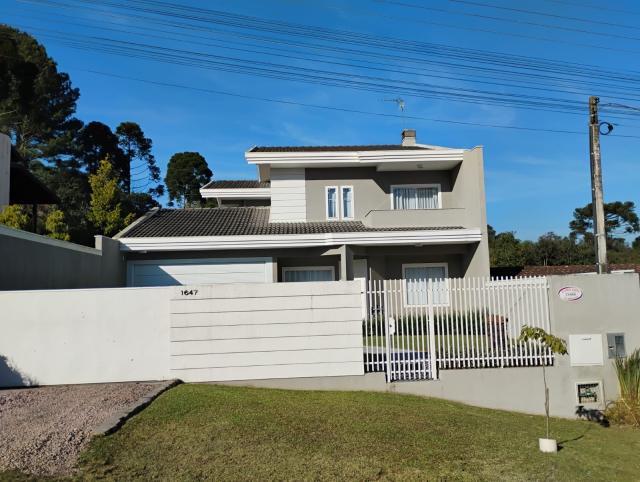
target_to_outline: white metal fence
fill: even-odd
[[[549,329],[547,282],[545,277],[500,277],[496,278],[451,278],[436,280],[370,280],[366,292],[367,314],[363,324],[365,371],[370,372],[385,372],[388,381],[430,379],[438,378],[437,369],[532,366],[553,363],[553,355],[531,342],[524,343],[517,340],[524,325]]]

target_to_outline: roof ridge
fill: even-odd
[[[270,206],[235,206],[223,207],[217,206],[215,207],[194,207],[172,208],[168,208],[164,207],[160,208],[153,208],[162,211],[180,212],[184,211],[202,211],[223,210],[227,211],[234,210],[257,210],[270,209]]]

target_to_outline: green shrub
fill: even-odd
[[[620,388],[620,398],[608,405],[606,415],[609,420],[614,423],[629,425],[640,427],[640,349],[635,349],[632,354],[627,357],[616,358],[614,364]]]

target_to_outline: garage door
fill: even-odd
[[[273,282],[272,258],[226,258],[208,259],[197,259],[129,261],[127,265],[127,286],[162,286],[225,283],[265,282]]]

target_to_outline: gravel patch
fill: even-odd
[[[32,388],[0,390],[0,470],[17,470],[37,475],[68,475],[72,473],[79,453],[91,439],[94,429],[118,412],[126,408],[157,387],[159,383],[136,383],[101,384],[55,386]]]

